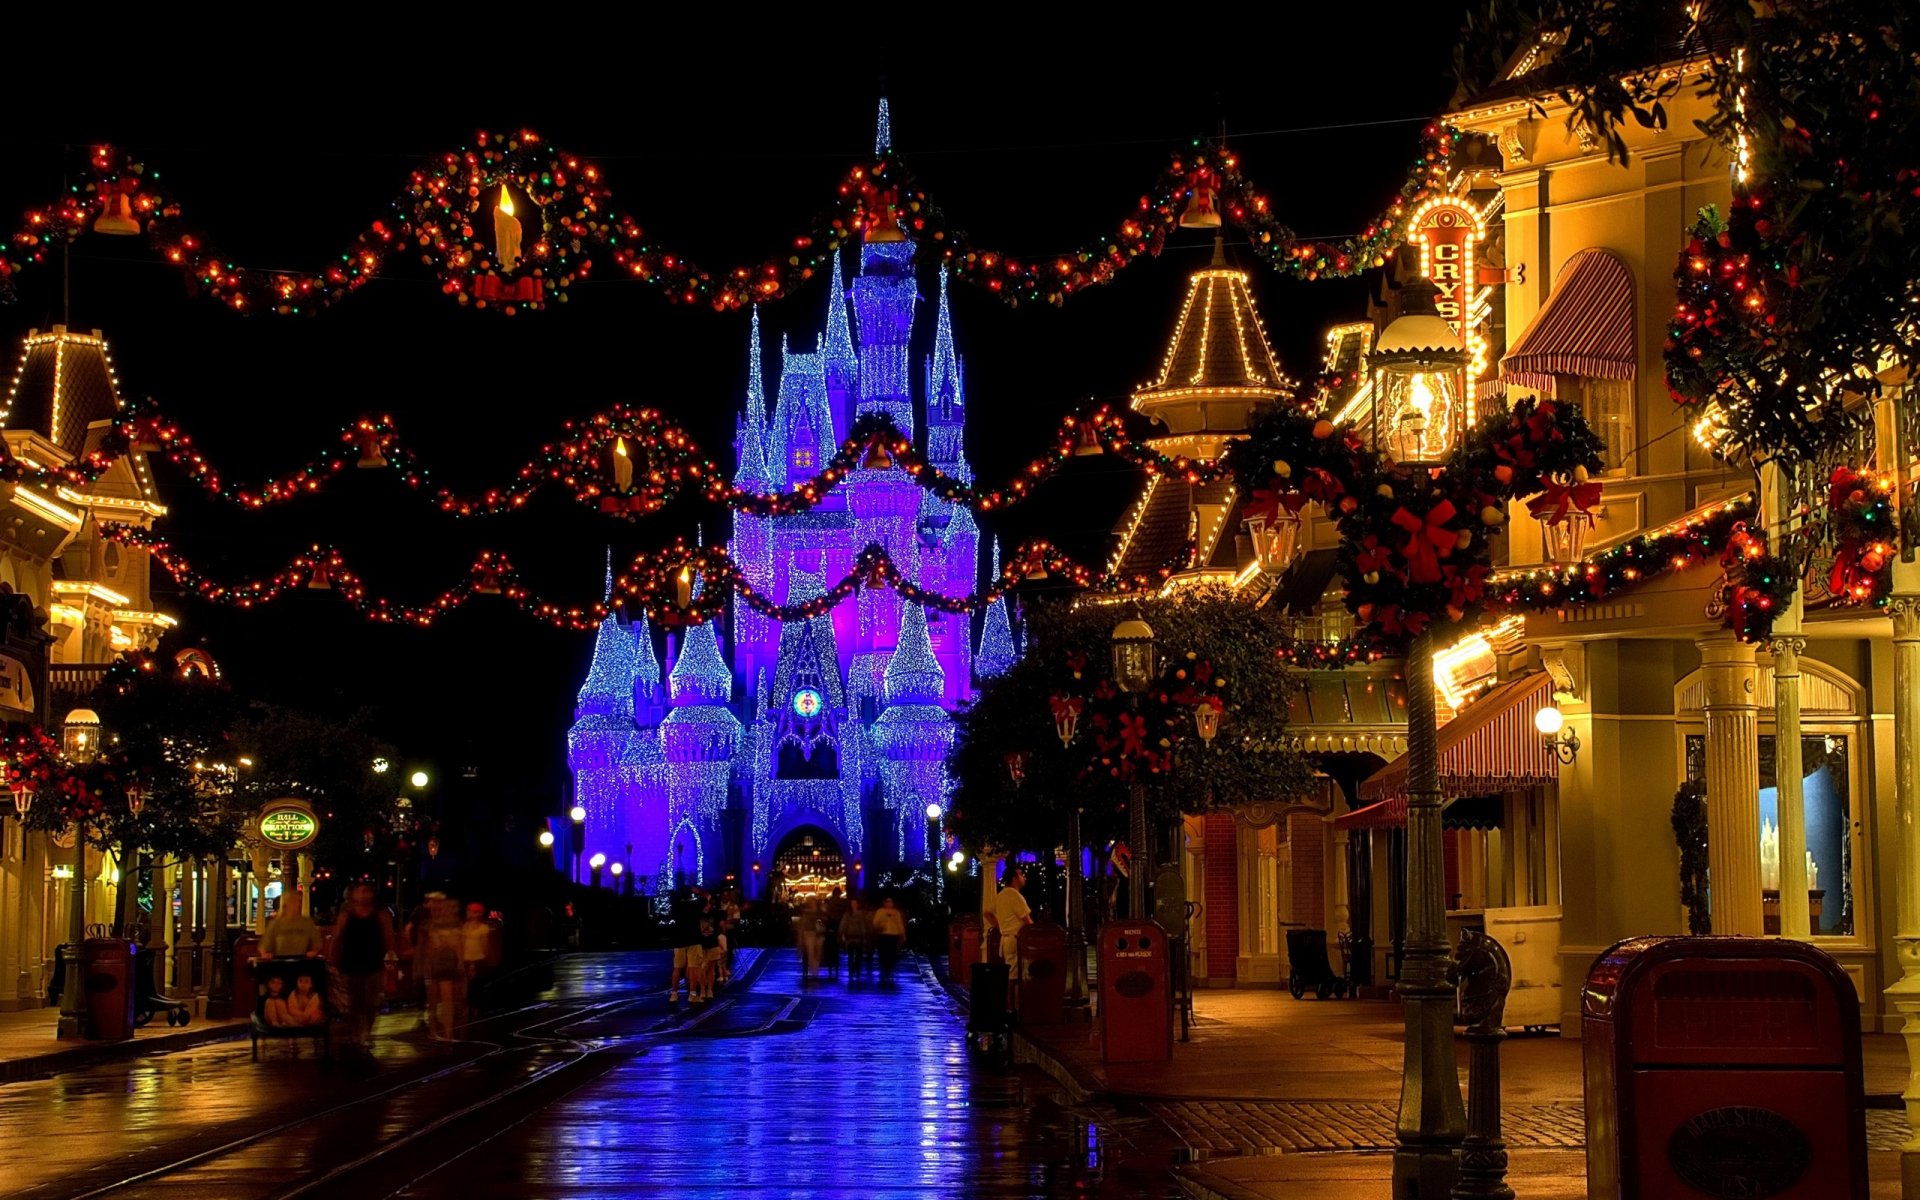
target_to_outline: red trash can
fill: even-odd
[[[1807,943],[1787,939],[1724,937],[1645,937],[1618,943],[1596,960],[1582,997],[1589,1196],[1602,1200],[1649,1200],[1668,1196],[1773,1197],[1782,1200],[1867,1200],[1868,1186],[1859,1002],[1850,978],[1835,960]]]
[[[136,995],[134,968],[137,946],[129,941],[116,938],[89,938],[82,944],[80,976],[86,1000],[90,1036],[100,1040],[126,1040],[134,1036]]]
[[[1068,959],[1066,929],[1049,919],[1040,918],[1021,931],[1018,941],[1022,971],[1018,994],[1019,1016],[1023,1024],[1041,1025],[1062,1023],[1065,1019],[1065,996],[1068,973]]]
[[[1172,1057],[1173,1016],[1168,936],[1156,921],[1114,920],[1104,923],[1099,930],[1099,1005],[1103,1062],[1165,1062]]]
[[[981,961],[980,952],[982,929],[982,920],[977,914],[964,914],[953,919],[949,927],[947,972],[949,981],[954,985],[964,988],[970,985],[969,965]]]

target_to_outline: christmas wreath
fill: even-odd
[[[1846,605],[1878,605],[1890,591],[1896,520],[1885,484],[1844,465],[1835,467],[1829,478],[1828,497],[1829,520],[1835,556],[1827,578],[1833,602]]]

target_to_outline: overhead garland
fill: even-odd
[[[906,577],[882,545],[872,543],[859,553],[846,574],[817,599],[782,605],[761,593],[734,563],[724,546],[689,547],[682,541],[662,553],[636,556],[614,581],[612,593],[601,603],[567,605],[541,599],[522,583],[507,554],[482,550],[464,577],[426,602],[408,603],[372,593],[338,549],[315,545],[270,576],[227,583],[200,572],[169,540],[154,532],[127,525],[102,526],[103,537],[145,548],[178,585],[203,601],[238,608],[258,608],[299,590],[334,590],[371,622],[426,627],[478,596],[502,595],[528,615],[560,628],[590,629],[614,608],[638,609],[666,627],[700,624],[721,616],[731,595],[757,612],[781,622],[805,621],[825,614],[859,590],[888,588],[908,601],[954,614],[979,612],[1019,583],[1059,579],[1081,588],[1115,594],[1153,591],[1175,573],[1192,565],[1196,547],[1190,542],[1153,571],[1122,576],[1089,569],[1045,541],[1028,542],[1016,551],[994,585],[966,596],[952,596],[922,588]]]
[[[1232,474],[1219,461],[1167,454],[1131,434],[1122,415],[1108,406],[1063,418],[1053,447],[1001,486],[984,490],[929,463],[885,415],[871,413],[857,420],[844,443],[816,474],[781,493],[764,493],[732,485],[719,465],[704,457],[686,432],[660,410],[620,403],[591,417],[565,423],[563,440],[545,445],[503,485],[474,493],[434,487],[428,470],[402,441],[390,416],[363,416],[342,429],[336,441],[301,466],[261,482],[233,483],[202,453],[190,432],[148,402],[135,401],[116,417],[113,427],[87,454],[64,466],[47,466],[16,458],[0,459],[0,480],[88,486],[131,448],[162,455],[212,498],[254,510],[320,493],[349,467],[393,471],[415,490],[430,491],[437,507],[460,518],[520,510],[543,486],[565,488],[577,502],[619,519],[635,520],[659,511],[678,497],[693,494],[755,516],[789,515],[811,510],[852,472],[899,468],[940,499],[984,513],[1020,502],[1072,457],[1109,453],[1147,471],[1200,485]]]
[[[331,264],[313,271],[260,270],[236,264],[183,218],[183,204],[143,161],[103,145],[91,150],[85,176],[57,200],[29,209],[12,239],[0,243],[0,291],[20,270],[47,261],[51,250],[89,234],[146,236],[157,255],[180,269],[192,291],[211,296],[239,313],[315,314],[360,289],[398,256],[413,252],[458,304],[509,314],[567,300],[569,287],[605,257],[606,272],[656,285],[670,301],[730,310],[786,297],[826,267],[834,250],[879,230],[914,236],[919,257],[1009,302],[1059,303],[1085,288],[1104,283],[1142,256],[1157,256],[1174,228],[1231,225],[1245,233],[1255,253],[1274,270],[1301,280],[1348,276],[1384,263],[1400,240],[1408,212],[1444,185],[1457,132],[1432,124],[1395,198],[1356,236],[1332,241],[1304,240],[1274,215],[1272,203],[1242,173],[1238,154],[1214,142],[1198,139],[1175,154],[1111,235],[1095,237],[1070,253],[1027,259],[978,244],[952,223],[886,143],[847,172],[830,202],[782,254],[722,271],[707,270],[649,238],[633,216],[617,211],[599,166],[551,147],[534,132],[478,134],[472,146],[441,153],[414,170],[386,216],[373,220]],[[1051,180],[1028,179],[1013,185],[1023,192],[1053,190]]]

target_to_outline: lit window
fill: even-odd
[[[796,448],[793,452],[793,465],[797,468],[811,470],[814,466],[814,451],[810,448]]]
[[[1556,390],[1562,396],[1577,402],[1588,422],[1605,442],[1602,458],[1606,471],[1629,474],[1635,470],[1634,451],[1636,444],[1635,398],[1634,381],[1630,379],[1607,379],[1580,377],[1562,377],[1562,386]]]

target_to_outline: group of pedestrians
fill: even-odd
[[[838,978],[843,951],[850,979],[865,978],[877,961],[882,982],[892,980],[906,933],[905,916],[891,895],[884,897],[878,907],[870,907],[858,897],[845,895],[837,886],[824,898],[812,894],[801,899],[792,917],[803,981],[813,981],[824,969],[830,978]]]
[[[679,1000],[683,985],[688,1003],[699,1004],[712,1000],[715,989],[730,980],[733,936],[740,920],[741,906],[736,892],[716,893],[687,887],[673,899],[669,911],[669,930],[673,946],[673,969],[668,992],[669,1000]]]
[[[400,984],[402,963],[423,1004],[429,1037],[440,1042],[453,1041],[464,1022],[472,986],[500,961],[500,939],[483,903],[469,903],[464,908],[442,892],[430,893],[401,928],[379,904],[372,884],[352,884],[328,936],[306,912],[300,892],[283,893],[278,913],[262,929],[258,961],[324,958],[333,976],[331,987],[323,987],[317,972],[276,972],[264,980],[263,1020],[277,1026],[315,1025],[328,1019],[330,1008],[344,1019],[344,1041],[359,1051],[371,1050],[373,1023],[386,1000],[390,985]]]

